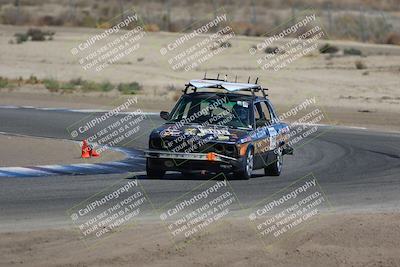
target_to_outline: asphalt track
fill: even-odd
[[[309,140],[295,150],[294,156],[285,156],[283,174],[278,177],[267,177],[257,172],[251,180],[231,180],[230,184],[243,206],[248,207],[262,199],[280,190],[299,178],[311,173],[316,177],[332,206],[329,210],[358,212],[369,211],[400,211],[400,134],[376,132],[352,128],[321,126],[316,133],[308,138]],[[210,178],[201,176],[194,179],[187,179],[178,174],[167,174],[163,180],[148,180],[144,174],[144,160],[139,157],[134,160],[139,164],[133,164],[130,173],[123,172],[115,174],[81,175],[57,175],[38,177],[0,177],[0,230],[27,229],[62,226],[72,224],[65,211],[123,178],[131,179],[138,178],[156,208],[186,193]],[[0,132],[65,139],[72,139],[66,128],[89,114],[72,111],[65,110],[40,110],[32,108],[0,108]],[[155,126],[163,122],[154,115],[148,115],[141,125],[141,134],[125,147],[136,151],[147,147],[148,132]]]

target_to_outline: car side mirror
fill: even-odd
[[[169,112],[165,111],[161,111],[160,113],[160,117],[165,120],[168,120],[169,116]]]

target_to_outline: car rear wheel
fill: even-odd
[[[234,175],[236,179],[243,179],[247,180],[251,178],[252,170],[253,172],[254,162],[254,156],[253,151],[252,149],[248,149],[245,159],[245,164],[244,168],[239,171],[234,172]]]
[[[146,163],[146,167],[147,177],[151,179],[161,179],[165,175],[166,171],[160,168],[160,166],[156,166],[159,168],[157,168],[153,165],[152,167],[151,160],[152,159],[147,158]]]
[[[277,153],[274,153],[275,157],[272,163],[270,163],[266,168],[265,166],[264,171],[265,175],[270,176],[278,176],[281,174],[283,163],[283,159],[282,150],[280,147],[276,152]]]

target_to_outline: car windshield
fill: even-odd
[[[251,102],[235,97],[230,97],[227,95],[203,95],[191,96],[187,95],[187,96],[182,97],[175,107],[170,117],[170,122],[180,122],[184,124],[197,123],[195,124],[210,125],[217,125],[238,128],[251,128],[250,118]]]

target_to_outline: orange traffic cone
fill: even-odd
[[[90,148],[86,140],[83,140],[81,155],[81,158],[90,158],[90,152],[89,154]]]
[[[100,157],[100,154],[90,146],[89,149],[90,147],[90,152],[89,150],[90,156],[95,157]]]

